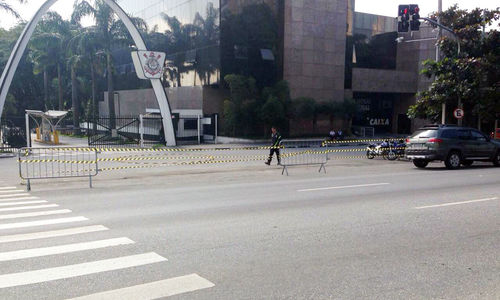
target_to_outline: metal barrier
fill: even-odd
[[[78,149],[60,148],[53,148],[21,148],[18,152],[19,174],[22,179],[27,180],[27,191],[31,191],[31,180],[38,179],[64,178],[75,177],[89,177],[89,185],[92,189],[92,177],[98,175],[98,168],[97,149],[93,148]]]
[[[283,166],[282,175],[286,172],[288,177],[288,167],[293,166],[316,165],[320,165],[318,172],[322,170],[326,173],[326,164],[328,159],[326,147],[322,140],[282,140],[281,159],[281,165]]]

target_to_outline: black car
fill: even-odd
[[[448,169],[458,169],[461,165],[468,166],[472,165],[473,161],[491,161],[496,166],[500,166],[500,141],[495,141],[481,132],[473,128],[461,127],[454,125],[430,125],[420,129],[407,139],[407,147],[405,153],[407,158],[412,160],[415,166],[419,168],[425,168],[430,161],[443,161]]]

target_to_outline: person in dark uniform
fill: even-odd
[[[277,130],[276,127],[273,126],[271,129],[272,134],[271,135],[272,143],[268,160],[264,164],[270,165],[274,153],[276,153],[278,164],[279,166],[281,163],[280,155],[281,139],[282,139],[280,134]]]

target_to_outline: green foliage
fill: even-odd
[[[236,128],[238,121],[238,112],[235,103],[228,99],[226,99],[223,104],[224,126],[224,130],[225,134],[233,136],[235,136],[236,132]]]
[[[317,109],[317,104],[315,100],[312,98],[303,97],[295,99],[292,103],[293,109],[293,115],[295,118],[304,119],[313,119],[316,113]]]
[[[281,129],[285,126],[286,118],[285,109],[282,102],[274,96],[270,96],[262,107],[260,112],[262,121],[266,126],[268,128],[275,126]]]
[[[465,111],[465,120],[471,122],[470,116],[476,116],[486,121],[494,120],[496,116],[500,111],[500,52],[498,51],[500,42],[500,34],[496,28],[485,33],[481,32],[483,25],[489,26],[500,19],[500,13],[498,9],[492,11],[478,8],[471,11],[459,9],[456,4],[440,15],[442,23],[452,29],[458,37],[460,45],[460,55],[458,51],[457,40],[444,37],[437,43],[445,57],[438,62],[430,60],[424,62],[424,68],[421,73],[429,78],[436,77],[427,91],[419,93],[416,104],[410,107],[408,114],[410,118],[423,118],[435,121],[439,120],[441,113],[441,107],[444,102],[448,108],[457,107],[460,99]],[[430,17],[435,18],[436,14]]]
[[[288,126],[287,117],[289,108],[290,98],[288,85],[286,81],[282,81],[273,86],[259,89],[256,84],[256,80],[251,77],[247,77],[240,75],[231,74],[225,76],[224,80],[229,86],[231,98],[224,102],[224,122],[225,134],[233,136],[260,136],[264,131],[267,136],[269,127],[273,125],[278,126],[283,133],[288,132]]]
[[[18,19],[20,19],[21,18],[18,12],[11,7],[10,4],[3,0],[1,0],[0,3],[0,11],[5,11],[9,13]],[[16,2],[23,3],[26,1],[24,0],[19,0]]]

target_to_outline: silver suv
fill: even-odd
[[[444,161],[445,165],[448,169],[458,169],[461,165],[468,166],[472,165],[473,161],[491,161],[496,166],[500,166],[500,141],[494,141],[476,129],[464,127],[458,127],[454,125],[430,125],[420,129],[407,139],[407,145],[405,153],[407,158],[412,160],[415,166],[419,168],[425,168],[429,162],[437,160]]]

